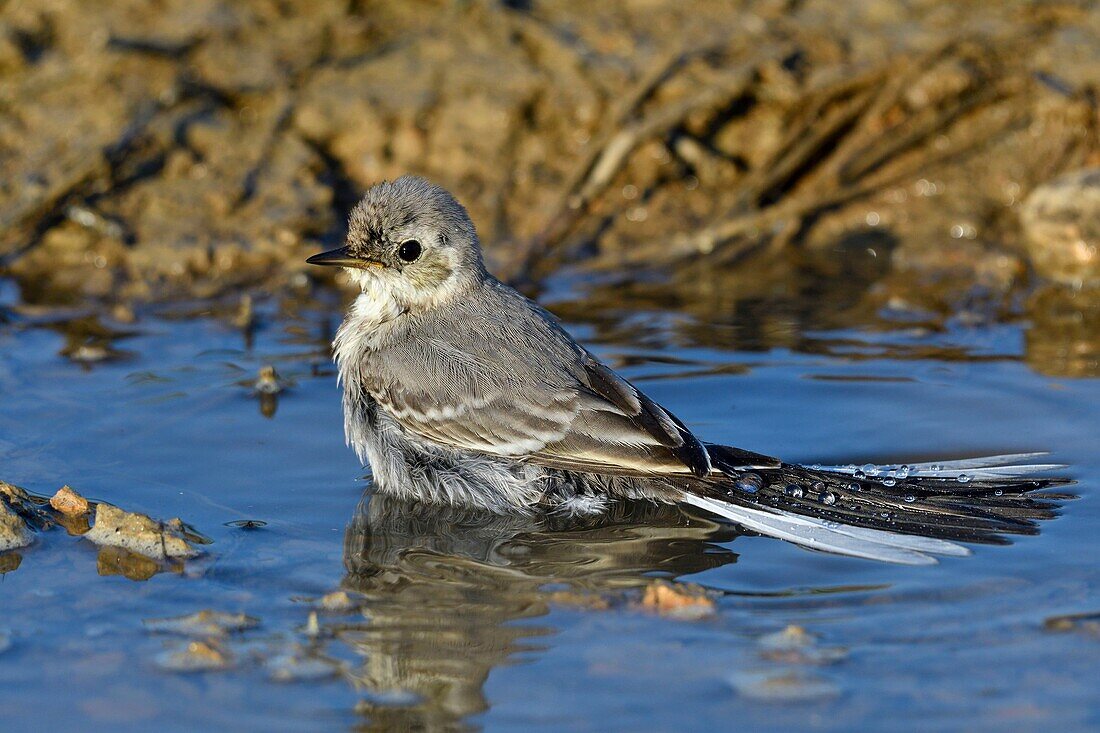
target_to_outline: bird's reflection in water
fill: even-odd
[[[499,516],[399,502],[381,495],[363,499],[345,535],[345,590],[365,594],[364,621],[343,626],[339,638],[365,658],[353,675],[373,697],[360,706],[368,730],[446,730],[464,727],[463,720],[489,708],[482,687],[491,670],[519,652],[537,649],[534,638],[552,633],[550,628],[510,622],[547,615],[555,593],[617,594],[645,586],[656,577],[671,579],[734,562],[738,555],[719,545],[737,536],[734,530],[671,508],[648,505],[625,507],[614,516],[587,521]],[[394,693],[412,693],[416,699],[408,705],[393,704]]]

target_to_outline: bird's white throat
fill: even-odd
[[[337,332],[333,345],[335,357],[338,363],[355,361],[358,355],[367,350],[378,350],[388,333],[390,324],[408,310],[400,304],[390,289],[371,273],[349,270],[352,277],[360,286],[362,291],[352,304],[344,321]]]

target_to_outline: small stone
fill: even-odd
[[[151,619],[142,621],[146,629],[153,632],[195,637],[219,637],[259,627],[260,619],[240,613],[232,613],[210,610],[203,610],[186,616]]]
[[[761,651],[761,657],[770,661],[792,664],[802,664],[821,665],[838,661],[847,657],[849,651],[842,647],[823,647],[819,645],[817,638],[798,625],[790,625],[781,631],[765,635],[758,640]]]
[[[258,377],[253,386],[256,393],[262,395],[272,395],[277,394],[283,390],[283,384],[274,366],[270,365],[265,365],[260,369]]]
[[[97,503],[93,527],[83,536],[98,545],[121,547],[154,560],[181,559],[190,558],[198,555],[198,550],[190,545],[181,532],[182,523],[159,522],[143,514],[127,512],[111,504]]]
[[[318,616],[316,612],[310,612],[305,626],[303,627],[302,632],[305,636],[312,638],[317,638],[323,635],[323,630],[319,622]]]
[[[169,649],[157,656],[156,663],[161,669],[174,672],[193,672],[221,670],[231,668],[235,663],[230,653],[214,642],[208,641],[192,641],[180,646]]]
[[[359,607],[361,600],[345,591],[335,591],[322,597],[319,604],[322,610],[337,613],[344,613],[352,611]]]
[[[686,620],[697,620],[714,614],[716,610],[715,603],[701,587],[687,584],[674,584],[658,580],[650,584],[646,589],[641,602],[641,607],[646,610],[653,611],[663,616]]]
[[[50,500],[50,506],[59,512],[67,516],[78,516],[83,515],[89,512],[90,508],[89,502],[66,484],[58,490]]]

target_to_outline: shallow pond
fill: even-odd
[[[928,459],[1047,449],[1080,481],[1078,499],[1036,536],[929,567],[898,567],[808,552],[776,540],[747,536],[699,516],[643,508],[613,522],[564,528],[523,521],[412,509],[363,496],[370,483],[343,442],[339,397],[325,347],[338,307],[258,308],[263,319],[248,343],[226,317],[145,316],[99,349],[90,322],[20,311],[0,319],[0,478],[44,495],[67,483],[87,496],[158,517],[180,516],[213,540],[204,557],[150,576],[146,566],[53,528],[25,550],[0,556],[0,727],[5,730],[390,729],[589,730],[849,729],[873,724],[877,729],[1082,729],[1100,726],[1100,637],[1094,624],[1043,624],[1051,616],[1100,611],[1100,567],[1097,563],[1100,380],[1055,378],[1033,372],[1023,358],[1026,324],[948,321],[944,329],[792,326],[791,338],[764,338],[759,332],[789,328],[781,318],[736,325],[736,318],[646,307],[607,312],[594,321],[567,303],[581,282],[552,287],[544,302],[571,315],[568,327],[708,439],[799,460]],[[145,623],[205,609],[249,614],[257,627],[197,643]],[[273,402],[260,403],[247,386],[267,363],[292,384]],[[190,644],[198,643],[229,668],[202,672],[171,671]]]

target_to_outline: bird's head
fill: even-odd
[[[306,261],[311,264],[343,267],[361,288],[392,298],[404,308],[411,310],[439,305],[483,280],[486,276],[476,231],[465,208],[446,190],[419,177],[403,176],[372,186],[351,212],[346,243],[343,247],[312,256]]]

